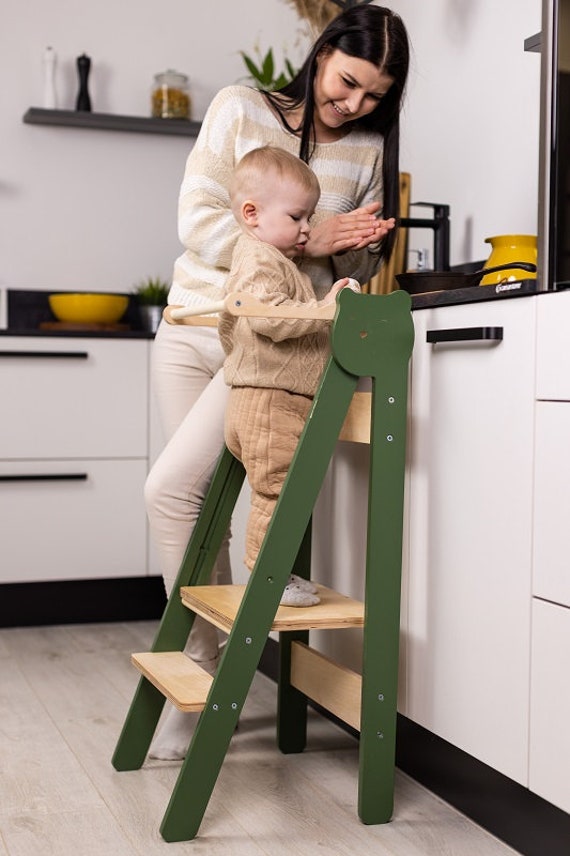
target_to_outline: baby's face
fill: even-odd
[[[271,244],[281,251],[288,259],[302,255],[310,233],[309,221],[313,214],[318,200],[318,195],[305,189],[298,183],[290,179],[274,178],[268,187],[268,191],[258,205],[258,215],[255,233],[259,239]]]

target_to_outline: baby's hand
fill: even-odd
[[[336,301],[337,294],[343,289],[347,287],[355,291],[360,292],[360,286],[357,280],[348,277],[344,277],[334,283],[329,291],[323,299],[319,301],[320,305],[327,305]]]
[[[355,292],[359,293],[361,292],[361,288],[359,283],[356,279],[352,278],[348,278],[348,282],[347,287],[351,288]]]

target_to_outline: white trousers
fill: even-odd
[[[189,540],[199,514],[217,462],[224,445],[224,419],[229,390],[224,381],[222,367],[224,356],[216,328],[171,325],[162,320],[153,344],[151,364],[151,379],[167,443],[148,476],[145,488],[145,500],[151,532],[157,546],[167,595],[171,592]],[[218,634],[215,627],[196,616],[186,652],[208,669],[214,667],[218,656]],[[220,584],[231,582],[228,533],[214,567],[211,582]]]

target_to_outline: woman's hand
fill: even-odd
[[[382,220],[373,215],[380,209],[379,203],[373,202],[345,214],[336,215],[324,221],[311,229],[310,237],[305,247],[305,255],[312,257],[319,257],[331,255],[349,250],[360,250],[371,244],[379,242],[395,225],[395,219]]]

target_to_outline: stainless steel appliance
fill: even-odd
[[[570,0],[542,0],[542,32],[540,37],[541,65],[541,112],[540,121],[538,251],[540,290],[551,290],[570,287]],[[534,47],[525,44],[528,50]]]

